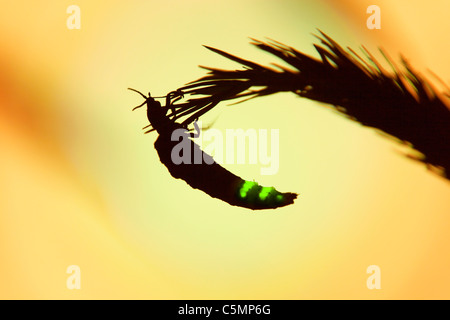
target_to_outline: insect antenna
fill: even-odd
[[[148,97],[146,96],[141,92],[135,89],[131,88],[127,88],[127,89],[135,92],[141,95],[145,100],[143,103],[133,108],[132,111],[134,111],[136,109],[141,107],[146,104],[147,100],[151,98],[164,98],[167,96],[157,97],[151,97],[150,92]]]
[[[146,101],[143,102],[143,103],[133,108],[132,111],[136,110],[136,109],[141,107],[146,104]]]
[[[144,99],[148,99],[148,97],[146,96],[141,92],[135,89],[131,88],[126,88],[129,90],[136,92],[141,95]]]
[[[145,96],[144,94],[137,90],[132,88],[129,88],[127,89],[135,92],[141,95],[145,100],[143,103],[133,108],[132,111],[136,110],[136,109],[141,107],[146,104],[147,100],[150,96],[150,95],[149,93],[149,97]]]

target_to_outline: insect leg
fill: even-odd
[[[198,138],[200,135],[200,129],[197,123],[197,121],[196,119],[193,123],[194,127],[196,131],[196,133],[189,133],[191,138]]]
[[[170,108],[172,116],[173,115],[175,115],[175,109],[173,104],[177,101],[183,98],[184,98],[184,93],[179,89],[175,90],[177,91],[173,91],[169,93],[166,97],[166,105],[164,105],[168,108]],[[173,99],[172,101],[170,100]]]

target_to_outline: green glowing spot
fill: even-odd
[[[263,187],[260,192],[259,194],[259,198],[263,201],[264,201],[273,189],[272,187]]]
[[[283,196],[281,195],[277,195],[276,198],[277,201],[280,202],[283,200]]]
[[[246,198],[248,191],[254,186],[258,184],[255,182],[249,181],[245,181],[241,187],[239,191],[241,198]]]

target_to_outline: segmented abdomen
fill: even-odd
[[[201,190],[212,197],[223,200],[231,205],[243,207],[255,210],[260,209],[272,209],[292,204],[297,197],[296,193],[282,193],[271,187],[263,187],[255,182],[250,181],[246,181],[227,170],[214,161],[211,156],[203,152],[197,144],[190,140],[191,144],[191,152],[192,160],[190,164],[184,163],[178,164],[174,164],[171,158],[171,152],[173,148],[178,142],[172,141],[170,135],[163,134],[158,137],[155,143],[155,147],[162,163],[167,167],[171,175],[175,178],[183,180],[193,188]],[[203,160],[201,164],[195,164],[193,160],[196,153],[201,155]]]

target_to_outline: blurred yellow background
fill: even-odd
[[[448,83],[450,72],[446,31],[450,29],[448,17],[450,6],[447,0],[433,1],[433,6],[418,0],[375,1],[235,0],[67,1],[4,1],[0,15],[0,255],[0,299],[449,299],[450,184],[421,165],[405,158],[403,149],[372,131],[335,114],[328,108],[290,94],[279,94],[228,107],[223,103],[201,120],[214,122],[214,128],[280,129],[280,170],[275,176],[260,176],[259,165],[226,165],[229,169],[244,178],[285,191],[301,193],[295,204],[284,208],[256,213],[221,202],[171,177],[154,150],[155,133],[146,135],[140,129],[147,124],[144,110],[130,112],[142,99],[125,88],[130,87],[159,96],[205,74],[197,65],[230,68],[241,67],[201,47],[206,44],[263,64],[279,61],[249,45],[249,37],[274,39],[313,55],[317,27],[343,45],[357,49],[363,44],[376,55],[380,45],[397,61],[400,52],[424,75],[429,67]],[[381,7],[381,30],[366,29],[366,8],[373,3]],[[81,30],[68,30],[66,7],[74,4],[81,8]],[[81,271],[81,290],[66,288],[66,268],[77,264]],[[366,285],[368,265],[379,265],[381,272],[381,289],[369,290]]]

